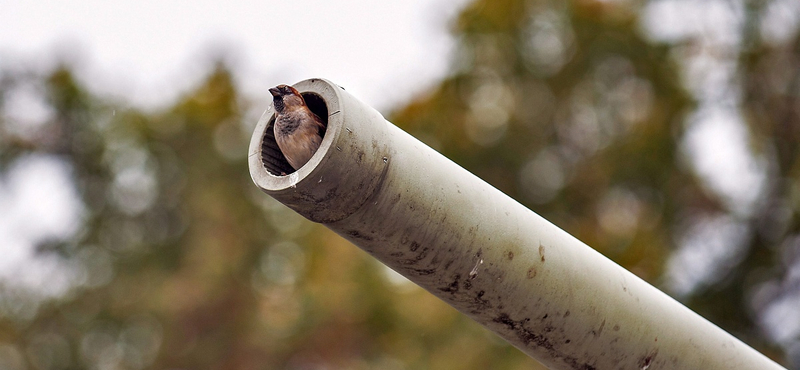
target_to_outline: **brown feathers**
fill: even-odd
[[[319,147],[322,140],[321,133],[326,129],[321,119],[309,109],[300,93],[292,87],[287,85],[279,85],[269,90],[273,97],[274,106],[276,111],[276,118],[274,126],[274,133],[277,144],[291,166],[296,170],[303,166],[313,155]]]

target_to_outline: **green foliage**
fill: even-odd
[[[55,298],[0,282],[0,368],[71,369],[109,368],[274,369],[338,368],[357,369],[526,369],[542,367],[424,291],[404,281],[325,228],[309,222],[256,190],[247,172],[246,148],[253,122],[250,111],[263,109],[267,101],[251,102],[239,95],[227,67],[219,63],[206,80],[168,109],[147,113],[91,95],[64,66],[42,76],[22,71],[3,71],[0,80],[0,113],[8,110],[8,93],[31,84],[45,99],[51,118],[30,133],[0,114],[0,180],[15,161],[34,153],[60,158],[70,169],[84,208],[79,230],[66,239],[43,242],[37,252],[69,266],[68,291]],[[695,104],[682,86],[673,56],[676,46],[652,44],[638,32],[638,7],[625,2],[480,0],[472,2],[453,24],[458,46],[450,77],[389,116],[391,121],[646,280],[658,285],[689,215],[727,213],[722,201],[685,165],[680,152],[685,117]],[[746,221],[756,231],[747,246],[747,257],[730,270],[729,277],[686,298],[694,309],[780,361],[782,356],[762,334],[746,298],[760,282],[780,278],[788,267],[778,264],[780,249],[798,231],[799,123],[797,37],[790,46],[756,41],[742,53],[743,109],[755,138],[754,151],[774,153],[776,159],[764,210]],[[762,221],[779,215],[783,226],[778,232]]]
[[[677,164],[677,137],[682,132],[681,116],[692,104],[680,86],[672,63],[666,63],[668,48],[650,45],[637,34],[633,15],[606,16],[611,10],[596,4],[575,4],[552,7],[542,4],[476,1],[458,21],[463,67],[434,93],[416,101],[394,115],[392,120],[420,138],[434,138],[433,145],[442,153],[646,279],[659,277],[663,261],[670,248],[670,231],[656,226],[675,222],[675,205],[665,201],[684,193],[699,193],[693,176]],[[549,43],[562,54],[545,55],[537,49]],[[624,201],[635,214],[626,215],[615,212]]]

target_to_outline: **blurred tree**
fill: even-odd
[[[22,285],[0,274],[0,369],[134,369],[159,368],[268,369],[346,368],[351,369],[531,369],[539,365],[325,229],[306,220],[255,190],[246,169],[246,148],[256,113],[268,103],[240,97],[226,66],[218,63],[207,79],[168,109],[147,113],[88,93],[65,66],[43,76],[15,69],[0,72],[0,186],[33,155],[50,158],[70,173],[78,197],[77,230],[36,241],[37,260],[52,262],[40,286]],[[475,0],[455,20],[453,32],[459,42],[450,76],[390,116],[391,120],[447,156],[648,281],[661,285],[673,250],[683,247],[697,218],[724,215],[748,230],[744,254],[719,271],[720,278],[680,295],[691,307],[762,351],[782,361],[777,345],[787,351],[798,342],[798,331],[775,332],[774,324],[797,297],[798,242],[800,109],[798,98],[800,37],[765,38],[762,23],[775,2],[757,2],[745,11],[738,78],[743,96],[739,107],[752,133],[751,151],[769,163],[764,194],[748,213],[735,210],[688,163],[684,149],[696,98],[683,85],[680,59],[693,45],[655,43],[640,34],[642,3],[623,1],[576,1]],[[41,116],[34,125],[12,113],[22,93],[40,100]],[[736,228],[721,228],[721,232],[742,233]]]
[[[798,89],[798,27],[775,19],[793,8],[783,1],[706,3],[731,8],[740,34],[719,36],[742,41],[723,50],[705,40],[684,40],[660,45],[639,36],[644,3],[623,2],[474,1],[458,18],[455,33],[460,37],[456,69],[448,79],[392,116],[392,121],[644,279],[668,289],[701,314],[772,357],[782,359],[776,343],[786,350],[800,348],[800,295],[798,281],[790,272],[798,267],[798,144],[800,140]],[[718,72],[741,60],[739,72],[721,84],[700,87],[726,89],[715,94],[720,100],[728,90],[744,90],[744,97],[733,104],[744,116],[753,138],[740,156],[767,168],[750,171],[765,174],[765,186],[746,189],[752,203],[729,197],[692,163],[698,161],[688,142],[697,136],[697,101],[706,99],[683,86],[704,83],[684,79],[702,62]],[[651,1],[647,6],[667,6],[682,10],[675,1]],[[707,146],[733,145],[707,136]],[[654,11],[654,22],[669,22],[658,10]],[[783,35],[780,39],[764,40],[763,33]],[[729,59],[712,60],[707,54],[723,54]]]

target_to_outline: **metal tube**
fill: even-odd
[[[271,106],[261,118],[252,137],[249,154],[250,175],[260,189],[307,218],[323,224],[551,369],[781,369],[782,367],[724,331],[385,120],[377,111],[362,103],[333,83],[317,78],[296,83],[312,109],[327,116],[327,130],[320,149],[306,165],[297,171],[281,177],[281,155],[270,135],[274,112]]]

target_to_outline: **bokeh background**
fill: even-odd
[[[234,4],[172,1],[0,1],[0,369],[539,369],[540,365],[321,226],[308,221],[258,191],[249,178],[246,157],[248,141],[258,117],[270,103],[268,87],[312,77],[331,79],[437,150],[781,364],[800,370],[800,3],[794,0],[459,0],[421,0],[382,5],[367,1],[275,1]]]

